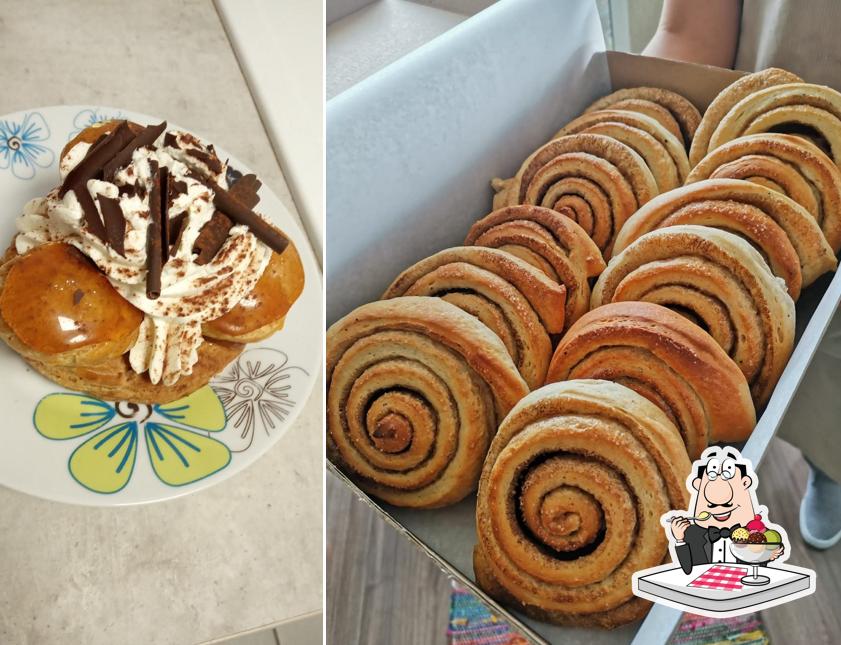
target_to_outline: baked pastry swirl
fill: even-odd
[[[678,428],[691,459],[697,459],[710,442],[734,442],[746,440],[755,426],[755,413],[747,381],[739,368],[711,336],[679,314],[663,306],[647,302],[616,302],[595,308],[573,325],[556,348],[546,382],[586,378],[610,380],[630,388],[656,404]]]
[[[676,136],[654,119],[644,114],[628,110],[612,109],[604,109],[583,114],[562,128],[553,138],[580,133],[600,134],[614,138],[634,149],[645,161],[655,178],[659,193],[681,186],[689,173],[689,164],[687,154],[679,135]]]
[[[833,270],[837,264],[833,251],[814,218],[796,202],[765,186],[749,181],[730,179],[709,179],[692,183],[659,196],[644,206],[629,219],[618,235],[614,251],[618,254],[643,235],[653,230],[680,224],[695,224],[714,227],[736,233],[748,240],[761,252],[775,275],[783,279],[792,298],[798,298],[801,288],[809,285],[825,272]]]
[[[563,331],[566,288],[551,279],[538,269],[506,251],[475,246],[448,248],[409,267],[395,279],[381,298],[388,299],[403,296],[437,296],[475,316],[500,337],[529,387],[533,389],[543,384],[552,350],[550,335]]]
[[[766,403],[787,362],[793,348],[795,323],[794,303],[779,280],[772,275],[759,253],[737,235],[706,226],[681,225],[658,230],[642,236],[611,261],[594,288],[592,298],[593,307],[612,302],[633,300],[651,302],[672,308],[705,329],[737,364],[750,385],[753,398],[759,408]]]
[[[656,195],[658,191],[656,181],[645,162],[633,149],[611,137],[594,134],[575,134],[550,141],[525,160],[516,176],[508,180],[494,180],[492,184],[497,193],[494,199],[494,208],[524,204],[540,205],[555,210],[577,222],[593,240],[606,258],[610,257],[615,236],[627,218],[640,206]]]
[[[694,167],[687,178],[686,183],[693,183],[710,178],[742,179],[761,184],[789,197],[808,211],[818,223],[833,252],[837,254],[841,248],[841,170],[818,148],[807,140],[793,135],[770,133],[763,133],[740,137],[713,150]]]
[[[667,542],[658,518],[670,509],[684,507],[689,498],[684,485],[691,466],[677,429],[657,407],[625,386],[602,380],[575,380],[546,386],[527,395],[504,420],[491,445],[480,482],[476,510],[478,543],[474,551],[474,569],[479,586],[492,596],[542,620],[562,624],[614,627],[638,619],[646,613],[651,604],[632,595],[630,578],[635,571],[660,564],[667,555]]]
[[[585,113],[608,109],[636,111],[654,118],[673,134],[681,138],[687,150],[701,121],[701,115],[698,110],[689,100],[677,93],[662,88],[648,87],[623,88],[597,100],[586,109]]]
[[[800,77],[788,71],[776,68],[770,68],[746,75],[738,79],[719,93],[707,108],[692,140],[689,155],[690,165],[694,167],[706,156],[710,148],[710,140],[715,130],[724,117],[743,99],[753,93],[774,86],[792,83],[803,82]]]
[[[165,128],[167,123],[145,126],[125,121],[108,121],[87,128],[65,146],[58,164],[62,183],[44,197],[29,201],[17,223],[18,232],[0,270],[0,337],[34,368],[57,383],[102,398],[153,404],[177,399],[205,384],[242,350],[243,343],[262,339],[281,328],[286,314],[303,289],[303,270],[298,253],[284,235],[251,209],[259,203],[257,177],[229,171],[212,148],[190,134]]]
[[[520,205],[498,209],[473,224],[465,240],[465,245],[475,245],[500,249],[518,257],[544,272],[549,278],[565,287],[566,293],[564,324],[566,329],[589,309],[590,293],[589,278],[596,276],[604,269],[605,263],[599,250],[581,227],[572,220],[551,209],[529,205]]]
[[[332,460],[349,473],[356,473],[360,488],[390,504],[417,508],[439,507],[457,502],[475,489],[488,447],[500,421],[529,390],[499,337],[475,317],[440,298],[408,296],[364,304],[328,328],[326,358],[328,447]]]
[[[841,164],[841,93],[826,86],[803,83],[791,83],[766,88],[750,94],[737,103],[721,120],[710,137],[709,150],[714,150],[720,146],[741,136],[758,133],[790,130],[825,146],[827,153],[837,165]]]

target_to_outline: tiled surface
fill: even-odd
[[[105,644],[121,643],[190,644],[223,638],[321,610],[322,530],[322,386],[320,381],[294,426],[268,454],[244,473],[201,493],[162,504],[120,509],[89,509],[56,504],[0,489],[0,639],[2,645]],[[168,117],[220,143],[253,168],[294,214],[295,206],[216,10],[210,0],[175,2],[152,0],[140,3],[52,0],[24,3],[0,0],[0,114],[38,105],[79,103],[116,106]],[[20,206],[5,204],[7,217]]]

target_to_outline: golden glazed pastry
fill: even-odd
[[[709,150],[710,139],[720,122],[731,110],[736,104],[749,95],[760,90],[779,85],[801,82],[801,78],[794,74],[778,68],[769,68],[758,72],[749,74],[737,80],[719,93],[707,108],[694,136],[690,150],[689,157],[690,165],[694,167],[706,156]]]
[[[273,252],[266,268],[251,293],[238,302],[236,306],[221,317],[205,323],[202,327],[203,337],[241,343],[253,343],[264,339],[283,328],[286,316],[293,304],[302,293],[305,281],[303,268],[300,257],[294,244],[290,242],[286,249],[280,254]]]
[[[655,178],[659,193],[681,186],[689,173],[689,164],[687,154],[680,138],[672,133],[655,120],[641,113],[628,110],[606,109],[583,114],[562,128],[553,138],[580,133],[602,134],[616,139],[629,146],[642,156]]]
[[[693,183],[710,178],[743,179],[764,185],[786,195],[802,206],[815,218],[834,253],[841,251],[841,171],[819,148],[803,138],[785,134],[763,133],[740,137],[717,148],[706,156],[692,169],[685,183]]]
[[[802,83],[792,83],[770,87],[753,93],[742,99],[723,117],[710,138],[709,152],[741,136],[759,133],[790,130],[826,147],[829,155],[837,165],[841,164],[841,93],[825,86]]]
[[[491,213],[472,226],[465,240],[465,245],[474,245],[501,249],[518,257],[544,272],[549,278],[566,288],[566,298],[564,324],[566,329],[589,309],[590,293],[589,278],[596,276],[604,269],[605,263],[598,248],[581,227],[569,218],[547,208],[528,205],[520,205],[502,208]]]
[[[604,305],[592,310],[573,325],[556,348],[547,377],[547,383],[585,378],[605,379],[629,387],[658,406],[679,429],[690,459],[697,459],[710,442],[736,442],[746,440],[755,426],[755,413],[749,387],[741,370],[708,333],[668,308],[647,302],[618,302]]]
[[[665,111],[677,125],[679,130],[672,133],[682,138],[684,145],[688,149],[701,120],[701,116],[698,110],[689,100],[677,93],[666,89],[650,87],[636,87],[621,89],[597,100],[586,109],[584,113],[607,109],[621,109],[637,111],[661,121],[667,129],[675,130],[669,125],[670,121],[661,116]]]
[[[538,269],[506,251],[475,246],[465,246],[444,250],[413,265],[399,275],[381,297],[387,299],[403,296],[437,296],[473,315],[499,336],[524,379],[531,389],[539,387],[544,381],[552,351],[550,335],[560,333],[564,327],[565,287],[552,280]]]
[[[285,315],[303,288],[303,269],[296,250],[286,237],[255,212],[260,184],[255,176],[230,172],[212,148],[186,132],[166,130],[166,123],[147,126],[113,119],[84,129],[65,146],[59,161],[61,184],[44,197],[29,201],[17,223],[18,233],[0,268],[0,337],[36,370],[61,385],[102,398],[154,404],[174,400],[201,388],[243,350],[243,343],[265,338],[282,326]]]
[[[407,296],[362,305],[328,328],[326,361],[328,446],[333,460],[346,471],[356,475],[358,484],[365,491],[389,503],[413,508],[432,508],[456,503],[475,489],[487,449],[501,419],[529,390],[499,337],[475,317],[440,298]]]
[[[619,301],[645,301],[672,308],[706,330],[736,363],[749,383],[758,408],[766,403],[793,349],[795,322],[794,303],[779,280],[774,277],[758,252],[739,236],[707,226],[682,225],[661,229],[644,235],[611,260],[593,290],[592,307]]]
[[[612,138],[594,134],[576,134],[556,139],[544,145],[525,160],[516,176],[508,180],[495,180],[491,183],[498,194],[494,197],[494,208],[524,204],[540,205],[555,210],[577,222],[593,240],[607,259],[610,255],[615,235],[629,216],[639,207],[657,194],[657,184],[645,161],[630,147]]]
[[[688,496],[684,483],[692,467],[677,429],[656,406],[623,385],[601,380],[574,380],[545,386],[520,401],[503,422],[492,443],[482,473],[477,500],[476,515],[478,543],[474,551],[474,569],[479,586],[500,601],[540,620],[569,625],[591,625],[610,628],[639,619],[649,610],[650,603],[632,595],[630,578],[635,571],[663,563],[668,544],[658,518],[670,509],[686,507]]]
[[[773,190],[757,183],[732,179],[709,179],[689,184],[659,196],[644,206],[627,221],[617,237],[614,252],[618,254],[643,235],[653,230],[680,224],[696,224],[715,227],[737,233],[750,241],[761,251],[775,275],[785,280],[791,297],[798,298],[801,288],[809,285],[822,274],[835,268],[837,263],[833,252],[814,218],[796,202]],[[800,269],[800,277],[796,271],[790,249],[796,252]],[[786,244],[781,231],[791,245]]]

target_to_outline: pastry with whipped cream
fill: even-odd
[[[143,126],[125,121],[107,121],[84,130],[62,150],[60,165],[61,184],[45,196],[30,201],[17,221],[18,232],[0,267],[0,336],[35,369],[61,385],[99,397],[148,403],[172,401],[199,389],[241,352],[245,343],[263,340],[282,327],[287,313],[303,289],[303,269],[295,247],[286,236],[253,210],[259,201],[259,179],[230,170],[212,148],[188,133],[167,129],[165,124]]]

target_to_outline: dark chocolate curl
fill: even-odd
[[[106,231],[95,203],[85,185],[78,187],[74,187],[73,191],[77,198],[84,214],[86,226],[89,232],[90,232],[101,240],[106,242]]]
[[[203,226],[196,239],[193,249],[193,253],[197,254],[196,264],[203,265],[208,263],[213,259],[224,244],[233,225],[233,222],[221,212],[216,210],[209,221]]]
[[[103,168],[133,136],[126,121],[120,121],[115,128],[96,144],[89,149],[86,155],[66,176],[59,191],[59,196],[62,197],[71,189],[75,190],[79,187],[86,187],[86,182],[92,178],[99,178]]]
[[[115,174],[122,168],[126,166],[131,162],[134,151],[143,147],[152,145],[157,139],[166,129],[167,123],[163,122],[155,126],[147,126],[112,157],[105,166],[103,172],[104,178],[108,181],[112,181]]]
[[[165,166],[160,169],[160,186],[159,190],[161,227],[161,241],[162,265],[166,264],[169,257],[169,218],[168,214],[169,208],[169,172]]]
[[[147,229],[147,269],[146,294],[149,299],[156,299],[160,296],[161,290],[162,256],[161,237],[162,229],[161,206],[161,175],[159,171],[154,176],[149,202],[150,208],[150,219]]]
[[[126,224],[124,216],[119,204],[119,200],[110,198],[99,194],[98,199],[105,226],[106,238],[109,245],[122,256],[125,257],[125,230]]]
[[[183,212],[169,219],[169,224],[168,237],[170,241],[170,253],[174,255],[177,251],[181,240],[181,236],[186,218],[186,212]]]
[[[285,235],[247,207],[242,204],[232,195],[217,184],[211,182],[197,173],[193,173],[190,175],[215,192],[213,202],[217,209],[221,211],[237,224],[242,224],[248,227],[251,233],[277,253],[282,253],[288,245],[289,241]]]
[[[260,202],[258,192],[263,183],[254,174],[242,175],[235,183],[230,186],[229,191],[235,198],[248,208],[252,209]]]

